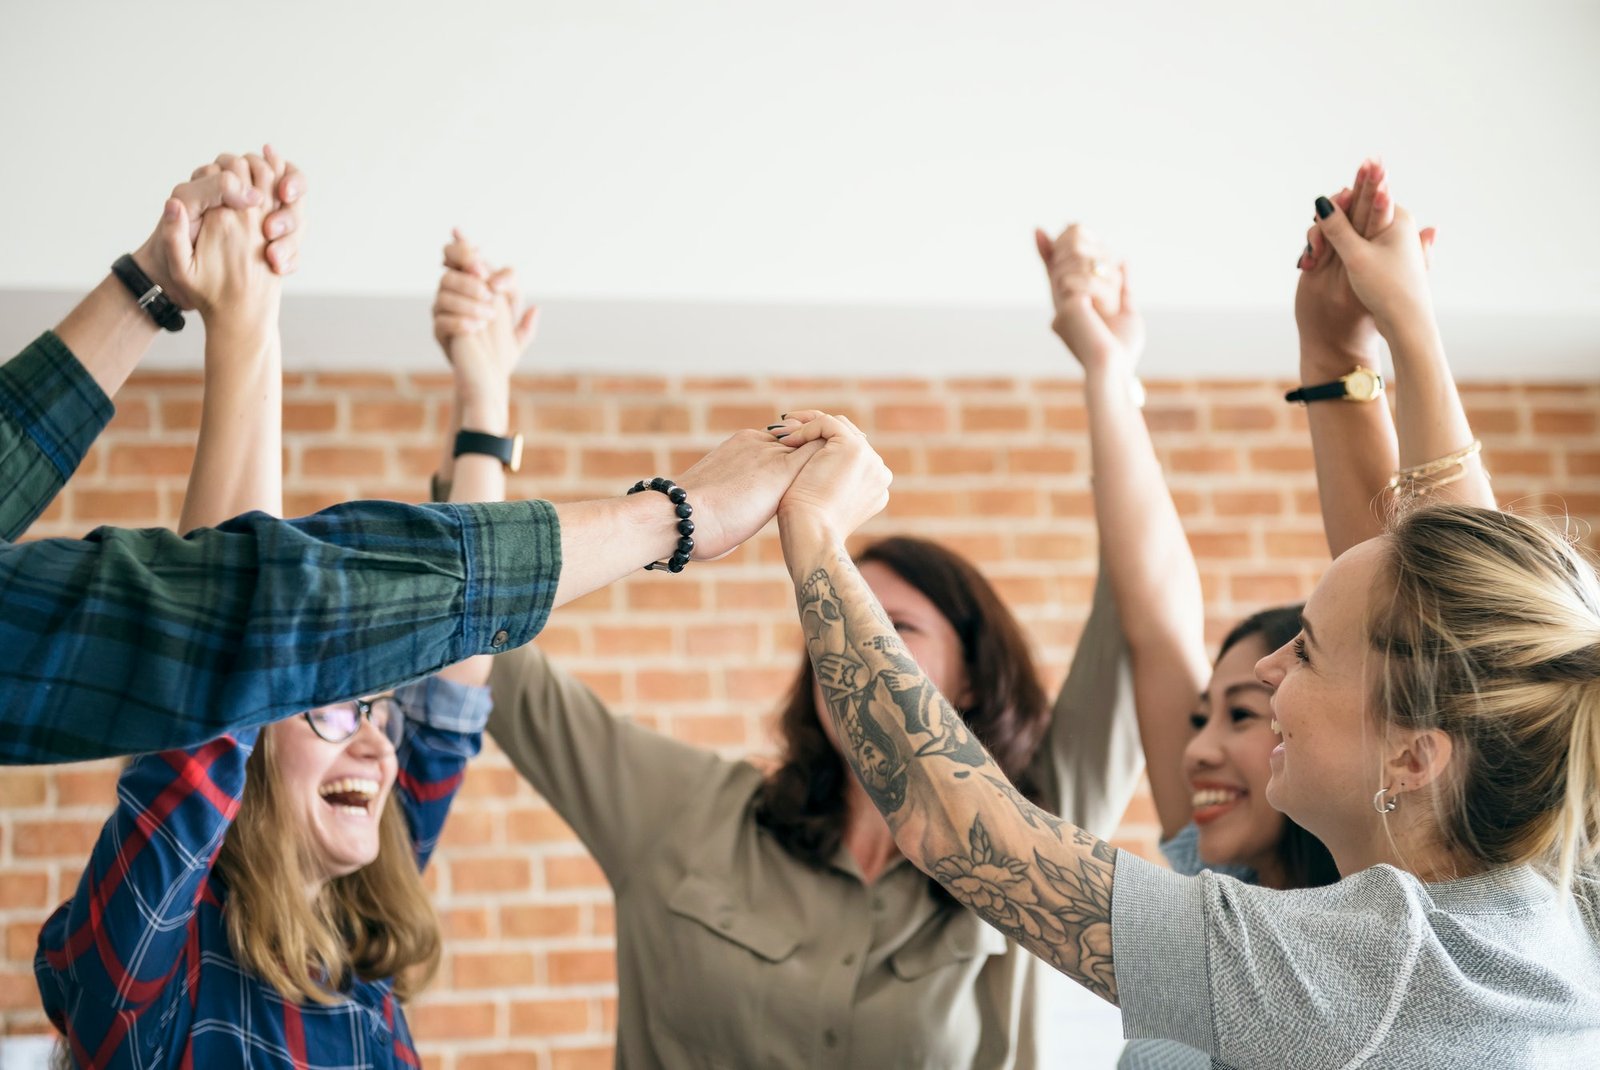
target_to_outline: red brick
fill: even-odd
[[[619,408],[618,413],[619,430],[625,434],[660,434],[685,433],[691,430],[693,423],[690,407],[683,403],[664,403],[645,405],[626,405]]]
[[[1550,451],[1537,449],[1514,449],[1498,448],[1485,452],[1484,460],[1485,466],[1490,473],[1533,475],[1552,475],[1554,457]]]
[[[1166,406],[1152,405],[1143,410],[1144,419],[1147,427],[1152,434],[1183,432],[1191,432],[1197,430],[1199,425],[1198,411],[1192,407],[1175,408]]]
[[[7,769],[0,771],[0,810],[9,811],[19,808],[41,806],[46,802],[48,791],[47,773],[39,770],[27,770]]]
[[[1021,434],[1032,430],[1034,425],[1032,408],[1022,405],[986,405],[966,404],[960,407],[960,430],[968,432],[1008,432]]]
[[[440,915],[446,946],[452,946],[455,941],[487,938],[490,934],[490,913],[487,908],[479,907],[441,909]]]
[[[971,474],[989,474],[997,471],[1002,454],[998,449],[955,447],[939,448],[929,447],[925,453],[928,474],[938,477]]]
[[[202,401],[200,397],[162,396],[159,400],[162,427],[168,431],[197,431],[200,425],[202,409]]]
[[[1214,406],[1210,412],[1210,425],[1213,430],[1221,432],[1260,431],[1270,430],[1278,427],[1278,410],[1261,406]]]
[[[580,453],[579,470],[583,477],[621,481],[616,492],[625,491],[627,482],[650,478],[656,474],[657,464],[654,453],[647,449],[585,449]],[[671,506],[669,502],[662,503]]]
[[[746,742],[746,718],[740,715],[707,715],[703,716],[680,716],[673,719],[673,736],[685,742],[707,747],[739,746]]]
[[[1535,434],[1544,435],[1592,435],[1596,433],[1597,415],[1595,411],[1587,410],[1537,409],[1532,414],[1532,426]]]
[[[38,820],[14,820],[12,850],[18,858],[63,858],[75,859],[80,867],[95,844],[104,822],[103,818],[83,820],[48,819]]]
[[[407,1009],[407,1020],[412,1032],[419,1042],[441,1039],[473,1039],[493,1036],[496,1026],[495,1005],[488,1002],[438,1002],[425,998]]]
[[[49,875],[42,872],[29,872],[11,871],[0,874],[0,908],[9,911],[19,909],[47,909],[53,905],[49,900]],[[32,958],[31,953],[26,958]]]
[[[1217,516],[1244,516],[1275,517],[1283,511],[1282,496],[1275,490],[1254,491],[1217,491],[1212,494],[1212,503]]]
[[[1312,451],[1308,446],[1279,446],[1274,448],[1252,449],[1249,453],[1249,461],[1251,469],[1258,472],[1269,472],[1310,473],[1314,472],[1314,459]]]
[[[545,885],[548,890],[559,891],[582,888],[603,889],[608,886],[604,874],[597,863],[587,855],[548,857],[544,863],[544,875]]]
[[[146,398],[126,397],[115,401],[115,414],[107,429],[107,433],[140,432],[147,432],[151,429],[153,420],[152,402]]]
[[[491,813],[460,808],[456,808],[449,816],[442,833],[442,841],[449,848],[490,846],[495,840],[495,830],[494,817]]]
[[[609,950],[559,950],[549,952],[547,958],[549,981],[555,986],[606,983],[614,982],[616,978],[614,953]]]
[[[316,371],[314,385],[319,393],[342,391],[358,392],[362,391],[391,396],[399,393],[399,383],[395,375],[389,373]]]
[[[1174,472],[1233,472],[1238,470],[1239,460],[1237,451],[1230,448],[1214,447],[1186,447],[1172,450],[1169,467]]]
[[[428,430],[425,405],[421,402],[410,400],[362,400],[351,402],[350,425],[355,432],[373,432],[394,436],[410,436]],[[311,413],[313,419],[322,418],[331,428],[331,417],[324,413]],[[327,427],[307,428],[307,430],[321,430]]]
[[[567,823],[554,810],[544,809],[522,808],[509,811],[506,818],[506,834],[508,842],[516,844],[558,842],[576,840],[576,835]]]
[[[635,680],[641,703],[648,705],[658,703],[706,702],[711,696],[711,682],[709,673],[699,670],[679,670],[655,669],[638,671]]]
[[[574,936],[581,933],[581,908],[574,904],[509,904],[501,907],[499,912],[501,932],[505,937],[515,939],[536,939]]]
[[[1566,455],[1566,471],[1569,476],[1593,476],[1600,475],[1600,452],[1569,451]]]
[[[593,633],[594,650],[601,657],[628,657],[654,654],[663,655],[673,653],[675,648],[675,636],[672,628],[664,626],[597,626]]]
[[[715,404],[708,407],[706,414],[706,430],[724,436],[732,432],[748,428],[761,429],[778,421],[779,407],[775,404],[749,404],[743,405]]]
[[[1059,448],[1041,448],[1037,449],[1012,449],[1009,454],[1009,465],[1012,472],[1018,474],[1067,474],[1079,470],[1079,459],[1075,451]]]
[[[552,1050],[552,1070],[610,1070],[614,1066],[615,1054],[612,1046],[563,1049]]]
[[[514,1001],[510,1004],[510,1031],[513,1036],[553,1036],[583,1034],[590,1031],[589,1001],[581,999],[560,999],[556,1000]]]
[[[85,527],[103,524],[143,527],[158,525],[161,515],[160,500],[155,489],[118,489],[78,488],[73,490],[72,506],[74,514]]]
[[[879,433],[906,432],[917,434],[935,434],[945,432],[950,426],[949,408],[943,404],[881,404],[874,407],[872,427]]]
[[[530,865],[527,858],[512,856],[485,857],[453,857],[450,861],[451,886],[453,891],[466,894],[501,893],[527,890],[532,886]]]
[[[299,471],[302,478],[367,478],[384,476],[387,469],[386,450],[376,447],[337,446],[333,447],[309,447],[301,455]]]
[[[1039,491],[1029,487],[1014,487],[1010,488],[977,490],[967,493],[968,515],[975,517],[1033,517],[1041,514],[1042,501]]]
[[[457,952],[453,954],[452,979],[454,986],[461,989],[482,989],[531,984],[535,980],[533,953],[522,951],[498,952]]]

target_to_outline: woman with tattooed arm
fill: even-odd
[[[782,753],[775,769],[729,760],[614,716],[594,694],[532,645],[496,658],[491,680],[497,706],[489,730],[522,775],[573,829],[601,866],[617,897],[618,1064],[633,1067],[883,1067],[887,1066],[1036,1067],[1040,963],[985,925],[901,857],[885,822],[846,769],[807,657],[790,689],[778,722]],[[956,730],[928,742],[927,753],[977,754],[975,737],[984,739],[1017,796],[1107,835],[1116,826],[1141,768],[1119,629],[1109,597],[1101,590],[1055,711],[1040,685],[1020,627],[975,567],[934,542],[891,537],[865,551],[861,568],[913,657],[902,693],[907,719],[923,718],[919,672],[925,671],[961,705]],[[526,336],[494,303],[513,283],[460,241],[449,249],[434,318],[443,346],[463,332],[495,333],[506,354],[499,374],[476,387],[499,396]],[[774,437],[761,432],[766,448],[790,456]]]
[[[1258,663],[1281,742],[1272,754],[1268,801],[1327,845],[1344,879],[1324,888],[1278,891],[1210,873],[1187,877],[1152,866],[1021,798],[911,658],[844,548],[845,537],[886,503],[889,473],[848,420],[816,412],[795,414],[789,444],[826,443],[788,490],[777,516],[810,653],[846,760],[888,822],[901,852],[989,923],[1120,1009],[1128,1036],[1182,1041],[1230,1067],[1454,1066],[1563,1067],[1600,1041],[1600,783],[1600,579],[1579,551],[1542,526],[1489,509],[1453,503],[1419,510],[1341,554],[1306,603],[1300,635]],[[1419,234],[1402,211],[1388,234],[1368,242],[1328,198],[1318,198],[1319,235],[1338,252],[1354,291],[1392,347],[1408,345],[1407,330],[1431,319]]]

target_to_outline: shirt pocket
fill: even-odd
[[[815,1016],[815,981],[796,952],[803,940],[796,922],[762,914],[734,894],[730,886],[691,872],[665,898],[664,969],[671,972],[653,992],[650,1031],[662,1066],[747,1070],[806,1066],[802,1043]]]
[[[726,889],[697,874],[688,874],[667,900],[668,910],[680,917],[696,923],[713,935],[737,945],[768,963],[780,963],[794,953],[799,943],[798,937],[772,920],[736,905]]]

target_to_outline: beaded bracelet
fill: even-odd
[[[667,561],[650,562],[644,566],[646,570],[666,570],[673,573],[681,572],[689,561],[695,545],[692,536],[695,526],[691,518],[694,509],[687,501],[687,492],[671,480],[663,477],[656,477],[647,481],[642,479],[626,492],[630,495],[650,490],[665,494],[675,507],[679,537],[676,550]]]

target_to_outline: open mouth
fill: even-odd
[[[1192,796],[1192,810],[1194,819],[1197,824],[1204,824],[1216,819],[1237,805],[1248,794],[1241,789],[1216,787],[1207,787],[1195,790]]]
[[[370,814],[372,804],[379,794],[379,783],[370,779],[347,777],[324,783],[319,789],[320,797],[337,811],[365,816]]]

